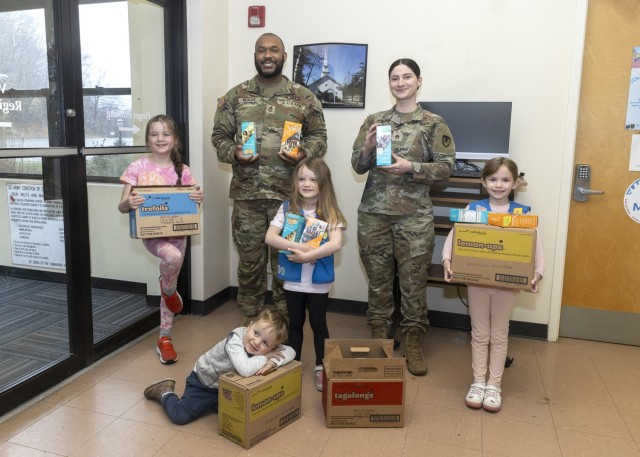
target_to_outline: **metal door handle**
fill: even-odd
[[[603,195],[604,193],[604,191],[598,190],[593,190],[582,187],[579,187],[577,190],[580,195]]]

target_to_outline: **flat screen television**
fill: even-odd
[[[452,133],[456,148],[456,160],[482,161],[497,157],[509,157],[509,149],[512,103],[508,102],[418,102],[423,108],[444,118]]]

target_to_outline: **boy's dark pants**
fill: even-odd
[[[186,381],[186,388],[181,399],[175,394],[169,394],[163,397],[162,404],[172,422],[179,425],[183,425],[192,421],[204,415],[209,412],[213,412],[217,413],[218,407],[218,389],[208,387],[201,383],[195,371],[192,371]]]

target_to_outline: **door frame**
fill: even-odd
[[[562,169],[559,197],[560,201],[557,219],[557,232],[555,238],[555,249],[556,255],[553,261],[553,273],[548,333],[547,340],[552,341],[557,341],[559,334],[565,262],[567,245],[570,205],[573,193],[572,184],[577,131],[581,83],[588,8],[588,0],[577,0],[574,27],[574,46],[572,55],[567,108],[567,116],[565,126],[565,140],[562,156],[558,162]]]

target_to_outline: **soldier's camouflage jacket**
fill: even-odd
[[[291,81],[285,77],[286,85],[269,98],[263,94],[256,77],[244,82],[233,88],[219,100],[211,140],[216,149],[219,161],[232,164],[233,175],[230,187],[229,197],[236,200],[273,199],[282,201],[287,199],[291,189],[291,176],[293,167],[284,163],[277,155],[280,150],[284,121],[290,121],[302,123],[302,132],[301,145],[308,157],[325,155],[327,147],[327,135],[325,121],[320,102],[307,88]],[[243,166],[238,163],[235,157],[235,148],[241,141],[242,122],[255,122],[256,148],[260,158],[250,165]]]
[[[360,205],[358,210],[363,212],[392,215],[398,215],[415,213],[419,215],[432,215],[432,205],[429,193],[431,184],[436,180],[450,177],[455,160],[455,146],[450,130],[443,118],[427,111],[418,106],[410,120],[403,122],[394,109],[369,115],[365,120],[354,143],[351,161],[354,171],[359,174],[369,173]],[[367,161],[361,160],[362,151],[367,131],[373,123],[392,126],[392,149],[395,154],[406,159],[412,163],[413,173],[398,175],[388,173],[376,168],[376,152],[372,152]]]

